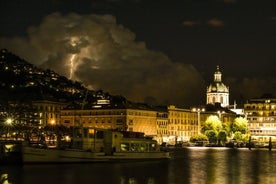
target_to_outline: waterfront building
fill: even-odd
[[[271,136],[276,142],[276,98],[274,97],[264,96],[260,98],[254,98],[247,101],[244,105],[244,109],[245,117],[247,118],[250,132],[252,138],[257,140],[258,141],[263,141],[267,142]]]
[[[109,129],[113,129],[129,131],[138,132],[143,132],[147,136],[156,136],[157,134],[156,121],[157,123],[157,111],[146,106],[142,105],[133,105],[133,104],[114,106],[103,106],[99,108],[95,108],[91,107],[82,109],[78,105],[74,104],[76,105],[71,105],[61,110],[61,123],[67,127],[74,126],[80,126],[94,128]]]
[[[222,107],[228,107],[229,105],[229,87],[226,86],[222,81],[222,74],[219,69],[219,66],[217,66],[217,69],[215,73],[214,74],[214,80],[207,88],[206,99],[206,103],[209,104],[213,104],[220,103]]]
[[[161,111],[157,111],[156,128],[157,134],[156,139],[158,142],[160,144],[164,142],[168,142],[169,138],[170,134],[169,136],[168,125],[168,114],[167,109],[165,109]]]
[[[61,109],[68,104],[59,102],[44,100],[40,100],[38,101],[33,101],[32,104],[38,114],[39,126],[54,125],[59,125],[61,124],[60,113]]]
[[[201,129],[199,122],[200,120],[201,124],[206,120],[206,116],[202,113],[198,116],[198,115],[197,111],[194,111],[190,109],[178,108],[174,105],[170,105],[168,108],[168,132],[170,136],[170,138],[169,142],[173,144],[174,143],[178,141],[189,141],[191,136],[195,135],[199,133],[199,129]]]

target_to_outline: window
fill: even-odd
[[[130,150],[131,151],[139,151],[139,144],[137,143],[131,143]]]
[[[118,125],[122,125],[123,123],[122,119],[117,119],[116,124]]]
[[[125,152],[129,151],[129,144],[127,143],[121,143],[121,147],[120,145],[121,149],[121,151],[125,151]]]

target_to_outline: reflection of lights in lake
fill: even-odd
[[[127,178],[123,177],[120,177],[120,183],[124,184],[122,183],[131,184],[138,184],[138,179],[134,177]],[[154,178],[152,177],[150,177],[146,179],[146,184],[154,184],[156,183]]]

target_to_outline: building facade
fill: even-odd
[[[193,111],[192,109],[188,109],[178,108],[174,105],[170,105],[168,108],[168,133],[170,138],[169,141],[171,143],[179,141],[183,141],[184,142],[189,141],[191,136],[198,134],[200,129],[201,129],[201,126],[206,119],[206,115],[202,113],[200,114],[199,115],[197,111]],[[201,123],[198,122],[200,121]]]
[[[226,86],[222,81],[222,74],[219,69],[219,66],[217,66],[217,69],[215,73],[214,74],[214,80],[207,88],[206,97],[206,103],[209,104],[213,104],[220,103],[222,107],[228,107],[229,105],[229,87]]]
[[[156,125],[157,119],[157,112],[153,110],[146,109],[120,108],[97,108],[85,109],[67,108],[61,110],[61,124],[68,127],[73,126],[80,126],[93,128],[108,129],[114,129],[128,131],[139,132],[143,132],[147,136],[157,136],[157,129]]]
[[[157,135],[156,139],[160,144],[164,142],[167,142],[170,135],[169,136],[168,125],[168,114],[167,110],[163,111],[159,111],[157,112],[156,127],[157,131]]]
[[[101,129],[114,129],[135,132],[141,132],[148,136],[152,137],[157,140],[160,144],[163,142],[174,145],[178,142],[189,142],[190,137],[200,133],[201,128],[206,120],[211,115],[215,115],[219,116],[222,122],[228,121],[230,116],[229,113],[225,112],[218,114],[217,112],[205,111],[201,111],[190,109],[179,108],[173,105],[171,105],[161,110],[159,109],[130,108],[128,107],[113,108],[109,107],[84,109],[69,106],[65,109],[61,109],[60,118],[61,124],[68,127],[73,127],[73,126],[94,128]]]
[[[276,98],[255,98],[247,101],[244,105],[244,112],[247,119],[251,136],[258,141],[268,141],[270,137],[273,137],[273,139],[276,139]]]
[[[39,126],[54,125],[60,125],[61,123],[60,115],[61,109],[67,105],[66,103],[63,103],[51,101],[45,100],[42,100],[38,101],[33,101],[32,104],[33,106],[36,110],[38,114],[39,124]]]

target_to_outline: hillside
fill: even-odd
[[[67,102],[74,102],[81,103],[84,101],[92,103],[99,99],[110,99],[115,97],[106,93],[101,90],[97,91],[89,90],[83,86],[80,82],[70,80],[63,76],[61,76],[53,71],[49,70],[45,70],[37,67],[22,59],[18,56],[12,53],[5,49],[1,49],[0,54],[0,102],[6,102],[10,101],[25,102],[36,100],[47,100]],[[124,99],[123,97],[120,98]]]

